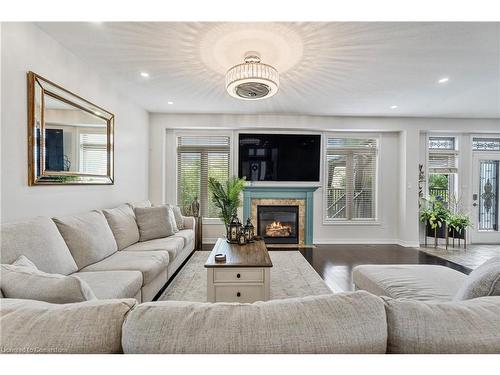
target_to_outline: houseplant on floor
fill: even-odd
[[[460,248],[460,240],[463,239],[464,241],[464,249],[466,246],[466,229],[473,226],[470,216],[464,212],[462,203],[461,199],[457,199],[453,193],[450,197],[448,208],[449,210],[449,215],[447,221],[448,238],[451,236],[452,238],[452,245],[454,248],[456,237],[458,240],[458,245]],[[446,245],[448,246],[448,239]]]
[[[450,215],[447,221],[448,233],[449,237],[451,235],[453,241],[452,246],[454,247],[455,238],[458,238],[458,245],[460,248],[460,240],[463,239],[464,241],[464,247],[465,249],[466,231],[467,227],[472,227],[472,223],[470,218],[468,215],[461,213],[451,214]]]
[[[226,227],[231,220],[232,216],[237,214],[237,210],[241,205],[240,195],[245,186],[245,178],[231,177],[225,182],[221,183],[216,179],[210,176],[209,181],[209,188],[212,194],[212,200],[214,204],[219,210],[219,217],[224,223]]]
[[[435,247],[437,247],[437,238],[446,238],[446,224],[449,216],[449,212],[445,206],[443,201],[433,196],[428,199],[422,199],[423,203],[421,207],[420,214],[420,221],[426,225],[426,234],[425,241],[427,240],[427,236],[433,236],[435,240]]]

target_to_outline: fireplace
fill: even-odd
[[[299,243],[299,205],[257,205],[257,234],[264,239],[266,243],[295,244]]]

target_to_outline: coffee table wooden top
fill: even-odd
[[[264,241],[257,241],[243,245],[233,244],[229,243],[223,238],[219,238],[210,254],[206,263],[205,262],[205,267],[209,268],[228,267],[271,267],[273,266]],[[215,254],[226,254],[226,261],[224,262],[214,261]]]

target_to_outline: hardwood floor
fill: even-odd
[[[305,249],[299,250],[323,279],[330,288],[336,292],[349,291],[355,290],[352,283],[352,270],[355,266],[363,264],[434,264],[447,266],[467,274],[471,272],[471,269],[433,255],[425,253],[413,248],[408,248],[397,245],[317,245],[316,248]]]
[[[355,289],[352,283],[352,270],[355,266],[363,264],[433,264],[446,266],[467,274],[471,273],[471,268],[417,249],[404,247],[397,245],[317,245],[313,248],[305,248],[299,250],[316,271],[330,288],[336,292],[351,291]],[[297,251],[289,248],[284,248],[280,249],[274,248],[268,251]],[[203,244],[203,250],[211,250],[213,246]]]

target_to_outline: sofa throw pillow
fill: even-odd
[[[25,267],[34,270],[38,270],[38,269],[34,263],[32,262],[26,257],[22,255],[12,263],[12,265],[20,267]]]
[[[75,276],[66,276],[58,274],[49,274],[37,269],[35,265],[25,257],[21,257],[11,265],[5,264],[1,264],[1,271],[0,288],[4,296],[7,298],[28,299],[60,304],[68,303],[80,302],[97,299],[87,283]]]
[[[112,231],[103,213],[96,210],[87,213],[66,217],[53,219],[66,243],[79,269],[95,263],[111,255],[117,251],[117,244]]]
[[[173,235],[174,231],[169,217],[168,206],[156,206],[158,207],[141,208],[137,207],[134,210],[140,235],[140,241],[146,241],[158,238],[167,237]]]
[[[121,250],[139,241],[140,236],[133,209],[126,203],[115,208],[103,210],[103,213],[112,231],[118,246],[118,250]]]
[[[469,274],[464,283],[455,296],[454,300],[466,300],[480,297],[491,296],[500,296],[500,257],[494,257],[485,262]]]
[[[145,201],[140,201],[127,203],[132,209],[139,208],[145,208],[152,207],[152,205],[150,201],[148,200],[143,200]]]
[[[169,205],[171,208],[174,214],[177,228],[180,230],[183,230],[184,228],[184,222],[183,215],[182,215],[180,207],[173,205]]]
[[[179,229],[177,225],[175,217],[174,212],[171,206],[168,206],[168,213],[170,222],[174,232],[175,233],[179,232]]]

